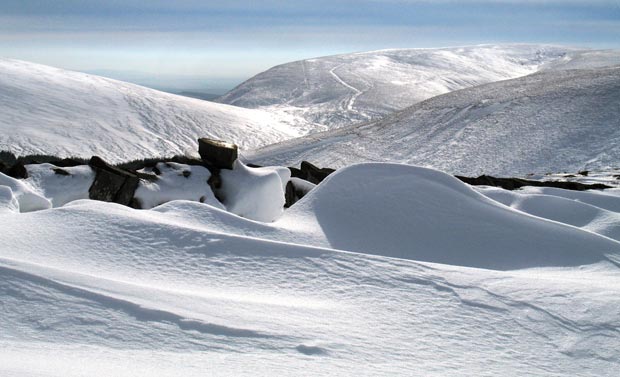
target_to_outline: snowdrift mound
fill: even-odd
[[[285,227],[293,227],[297,224],[316,224],[315,232],[321,232],[332,248],[438,263],[503,270],[549,266],[572,266],[595,263],[607,259],[606,254],[616,258],[620,253],[620,244],[609,239],[568,226],[535,217],[513,210],[483,196],[455,178],[435,170],[402,165],[380,164],[360,164],[337,171],[290,209],[279,222]]]
[[[60,207],[72,201],[82,199],[88,199],[89,196],[88,191],[93,182],[95,175],[92,169],[87,165],[81,165],[70,167],[59,168],[52,164],[47,163],[41,164],[33,164],[25,165],[29,176],[25,181],[44,197],[50,201],[53,207]]]
[[[10,187],[4,185],[0,185],[0,214],[5,213],[19,213],[19,203],[17,199],[14,195]]]
[[[539,173],[604,169],[616,165],[620,158],[620,66],[580,70],[554,70],[541,72],[524,77],[480,86],[450,93],[430,99],[374,123],[356,125],[328,132],[312,135],[263,148],[248,156],[253,161],[263,164],[295,165],[306,159],[321,166],[340,167],[364,161],[398,162],[432,167],[452,174],[475,176],[483,174],[509,176]]]
[[[222,186],[218,193],[221,197],[224,204],[229,211],[243,217],[259,221],[268,222],[274,221],[282,215],[285,202],[285,195],[284,191],[287,183],[290,178],[290,172],[288,168],[280,167],[249,168],[237,159],[232,170],[222,170],[220,174],[222,178]]]
[[[481,188],[476,190],[482,194],[506,205],[532,215],[579,227],[614,239],[620,242],[620,213],[617,208],[620,203],[620,197],[597,192],[587,193],[570,193],[577,200],[566,196],[565,190],[556,190],[555,194],[551,192],[547,194],[533,194],[530,187],[522,192],[505,190],[493,188]],[[599,206],[588,204],[592,197],[598,197],[596,202]],[[608,210],[600,206],[615,207],[615,210]]]
[[[16,207],[12,204],[8,206],[13,210],[17,209],[22,212],[28,212],[42,210],[52,208],[52,204],[51,201],[40,194],[28,183],[8,176],[0,172],[0,187],[6,187],[10,190],[10,198],[9,196],[9,191],[5,191],[4,196],[6,202],[13,203],[14,198],[20,205]]]
[[[0,150],[9,150],[18,155],[31,154],[51,154],[62,157],[69,156],[88,157],[98,155],[111,162],[119,162],[131,159],[182,154],[188,149],[196,150],[196,138],[201,137],[230,140],[245,148],[257,147],[300,135],[289,126],[298,120],[284,119],[259,110],[250,110],[173,95],[131,84],[96,76],[63,70],[27,62],[0,58]]]
[[[566,56],[573,49],[541,45],[483,45],[466,47],[431,49],[393,49],[323,57],[288,63],[274,67],[248,80],[217,100],[220,102],[250,108],[264,108],[274,112],[298,115],[316,125],[308,131],[324,130],[362,121],[374,120],[428,98],[456,90],[491,82],[523,76],[534,72],[543,64]]]

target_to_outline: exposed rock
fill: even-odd
[[[24,179],[28,178],[28,174],[27,170],[24,165],[24,161],[18,160],[14,165],[7,170],[7,175],[14,178],[19,179]]]
[[[316,185],[297,177],[292,177],[287,183],[285,193],[285,209],[291,206],[301,199],[313,189]]]
[[[59,167],[72,167],[82,165],[86,164],[84,163],[86,162],[82,159],[70,158],[65,158],[53,162],[53,164]]]
[[[294,184],[290,181],[288,181],[286,186],[285,189],[285,203],[284,207],[287,208],[294,204],[298,199],[296,197]]]
[[[53,170],[55,174],[60,175],[67,176],[71,175],[70,173],[63,169],[57,167],[52,169]]]
[[[142,203],[139,198],[133,197],[129,205],[131,207],[135,209],[141,209],[143,208]]]
[[[314,165],[307,161],[301,161],[300,169],[293,167],[288,167],[291,172],[291,177],[301,178],[314,184],[317,184],[321,182],[329,175],[335,171],[335,169],[327,168],[320,168]]]
[[[471,185],[482,185],[500,187],[507,190],[514,190],[526,186],[547,187],[551,187],[578,191],[582,191],[592,189],[605,189],[613,187],[602,184],[585,184],[577,182],[557,181],[538,181],[515,178],[500,178],[484,175],[482,175],[476,178],[471,177],[455,176],[457,178],[462,181]]]
[[[293,167],[288,167],[291,172],[291,177],[295,177],[297,178],[304,179],[304,175],[305,175],[299,168]]]
[[[9,165],[2,161],[0,161],[0,173],[7,174],[10,167]]]
[[[7,166],[9,167],[16,163],[17,159],[17,158],[12,152],[8,151],[0,151],[0,162],[2,162]]]
[[[186,178],[189,178],[191,174],[191,171],[187,170],[183,170],[185,171],[182,171],[182,176]]]
[[[204,138],[198,139],[199,149],[199,153],[203,161],[211,167],[219,169],[227,169],[232,170],[234,162],[238,159],[238,147],[234,144],[222,141]]]
[[[127,171],[111,166],[97,156],[93,156],[89,161],[89,165],[95,171],[96,176],[89,190],[89,198],[95,200],[107,201],[130,206],[139,183],[139,179],[137,175]]]
[[[585,170],[583,171],[578,172],[578,174],[582,175],[583,176],[588,176],[589,172],[590,171]]]
[[[159,178],[156,174],[152,174],[147,172],[131,172],[134,173],[138,176],[138,178],[151,182],[156,182]]]
[[[222,203],[224,202],[224,198],[222,193],[220,189],[221,189],[222,185],[222,179],[220,173],[220,169],[212,168],[208,171],[210,171],[211,175],[207,181],[208,186],[209,185],[217,200]]]
[[[160,169],[156,167],[158,163],[167,163],[171,162],[184,164],[189,165],[205,166],[206,164],[201,159],[193,158],[182,155],[177,155],[172,157],[162,157],[139,159],[134,160],[122,163],[115,165],[115,167],[132,172],[136,172],[146,168],[152,169],[155,174],[158,175],[161,174],[156,172]]]

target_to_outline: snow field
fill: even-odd
[[[591,170],[612,170],[620,157],[618,146],[620,123],[620,62],[614,66],[594,69],[546,70],[520,78],[492,83],[452,92],[429,99],[373,122],[362,123],[286,141],[246,153],[248,160],[260,164],[295,166],[305,159],[319,166],[338,168],[361,162],[397,162],[430,167],[453,174],[473,176],[484,174],[504,176],[523,176],[533,173],[539,175],[552,172]]]
[[[612,376],[617,366],[619,343],[620,272],[613,259],[620,249],[619,242],[570,226],[534,217],[495,202],[448,175],[428,169],[401,165],[364,164],[337,171],[272,224],[252,221],[199,202],[173,201],[149,210],[137,210],[110,203],[80,200],[46,211],[0,214],[3,231],[0,252],[0,347],[0,372],[4,375],[80,376],[98,374],[130,376],[147,372],[152,375],[319,375],[539,375]],[[499,236],[509,231],[518,243],[518,250]],[[427,247],[433,247],[426,262],[415,261]],[[399,242],[405,259],[390,257]],[[472,240],[481,237],[487,244],[483,251]]]
[[[301,123],[300,119],[290,116],[275,115],[263,111],[246,109],[174,95],[119,81],[12,59],[0,59],[0,150],[9,150],[17,155],[34,154],[49,154],[61,157],[79,156],[88,158],[95,154],[113,163],[149,157],[169,157],[197,150],[197,138],[204,137],[227,140],[247,149],[265,145],[302,135],[290,125]]]
[[[563,59],[579,50],[558,46],[521,44],[523,45],[485,45],[430,49],[392,49],[330,56],[297,61],[276,66],[251,78],[221,97],[217,101],[237,106],[266,110],[272,113],[302,118],[307,121],[299,130],[305,134],[328,130],[361,122],[373,121],[429,98],[456,90],[531,74],[550,62]]]

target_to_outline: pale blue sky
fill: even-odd
[[[385,0],[318,0],[303,2],[274,0],[244,1],[155,0],[151,1],[123,0],[92,1],[62,0],[0,0],[0,55],[77,70],[94,72],[155,85],[166,86],[226,88],[274,65],[303,58],[349,52],[387,48],[434,47],[487,43],[520,42],[539,42],[599,48],[620,48],[620,0],[521,0]]]

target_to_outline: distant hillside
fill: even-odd
[[[208,93],[193,91],[184,91],[175,93],[175,94],[182,96],[199,99],[210,101],[211,101],[221,96],[217,94]]]
[[[296,164],[303,160],[308,160],[323,166],[338,167],[361,161],[388,161],[429,166],[451,173],[473,175],[485,173],[507,175],[577,170],[618,165],[620,160],[620,64],[614,67],[574,70],[548,70],[520,78],[464,89],[430,99],[378,121],[343,128],[281,143],[261,149],[249,155],[250,160],[259,163]]]
[[[466,47],[431,49],[406,49],[384,50],[315,58],[276,66],[248,80],[217,100],[222,103],[251,108],[261,108],[280,113],[295,114],[315,124],[313,128],[302,130],[307,132],[330,129],[363,121],[376,120],[388,114],[405,108],[423,100],[445,93],[486,83],[509,79],[533,73],[546,63],[565,57],[574,49],[542,45],[484,45]]]
[[[119,81],[82,73],[73,72],[27,62],[5,59],[0,59],[0,150],[9,150],[17,154],[29,154],[42,153],[64,156],[76,155],[81,156],[100,155],[111,162],[151,156],[180,154],[188,149],[196,150],[196,139],[201,136],[229,140],[246,149],[265,145],[299,135],[290,125],[300,120],[284,119],[260,110],[251,110],[178,96]]]

